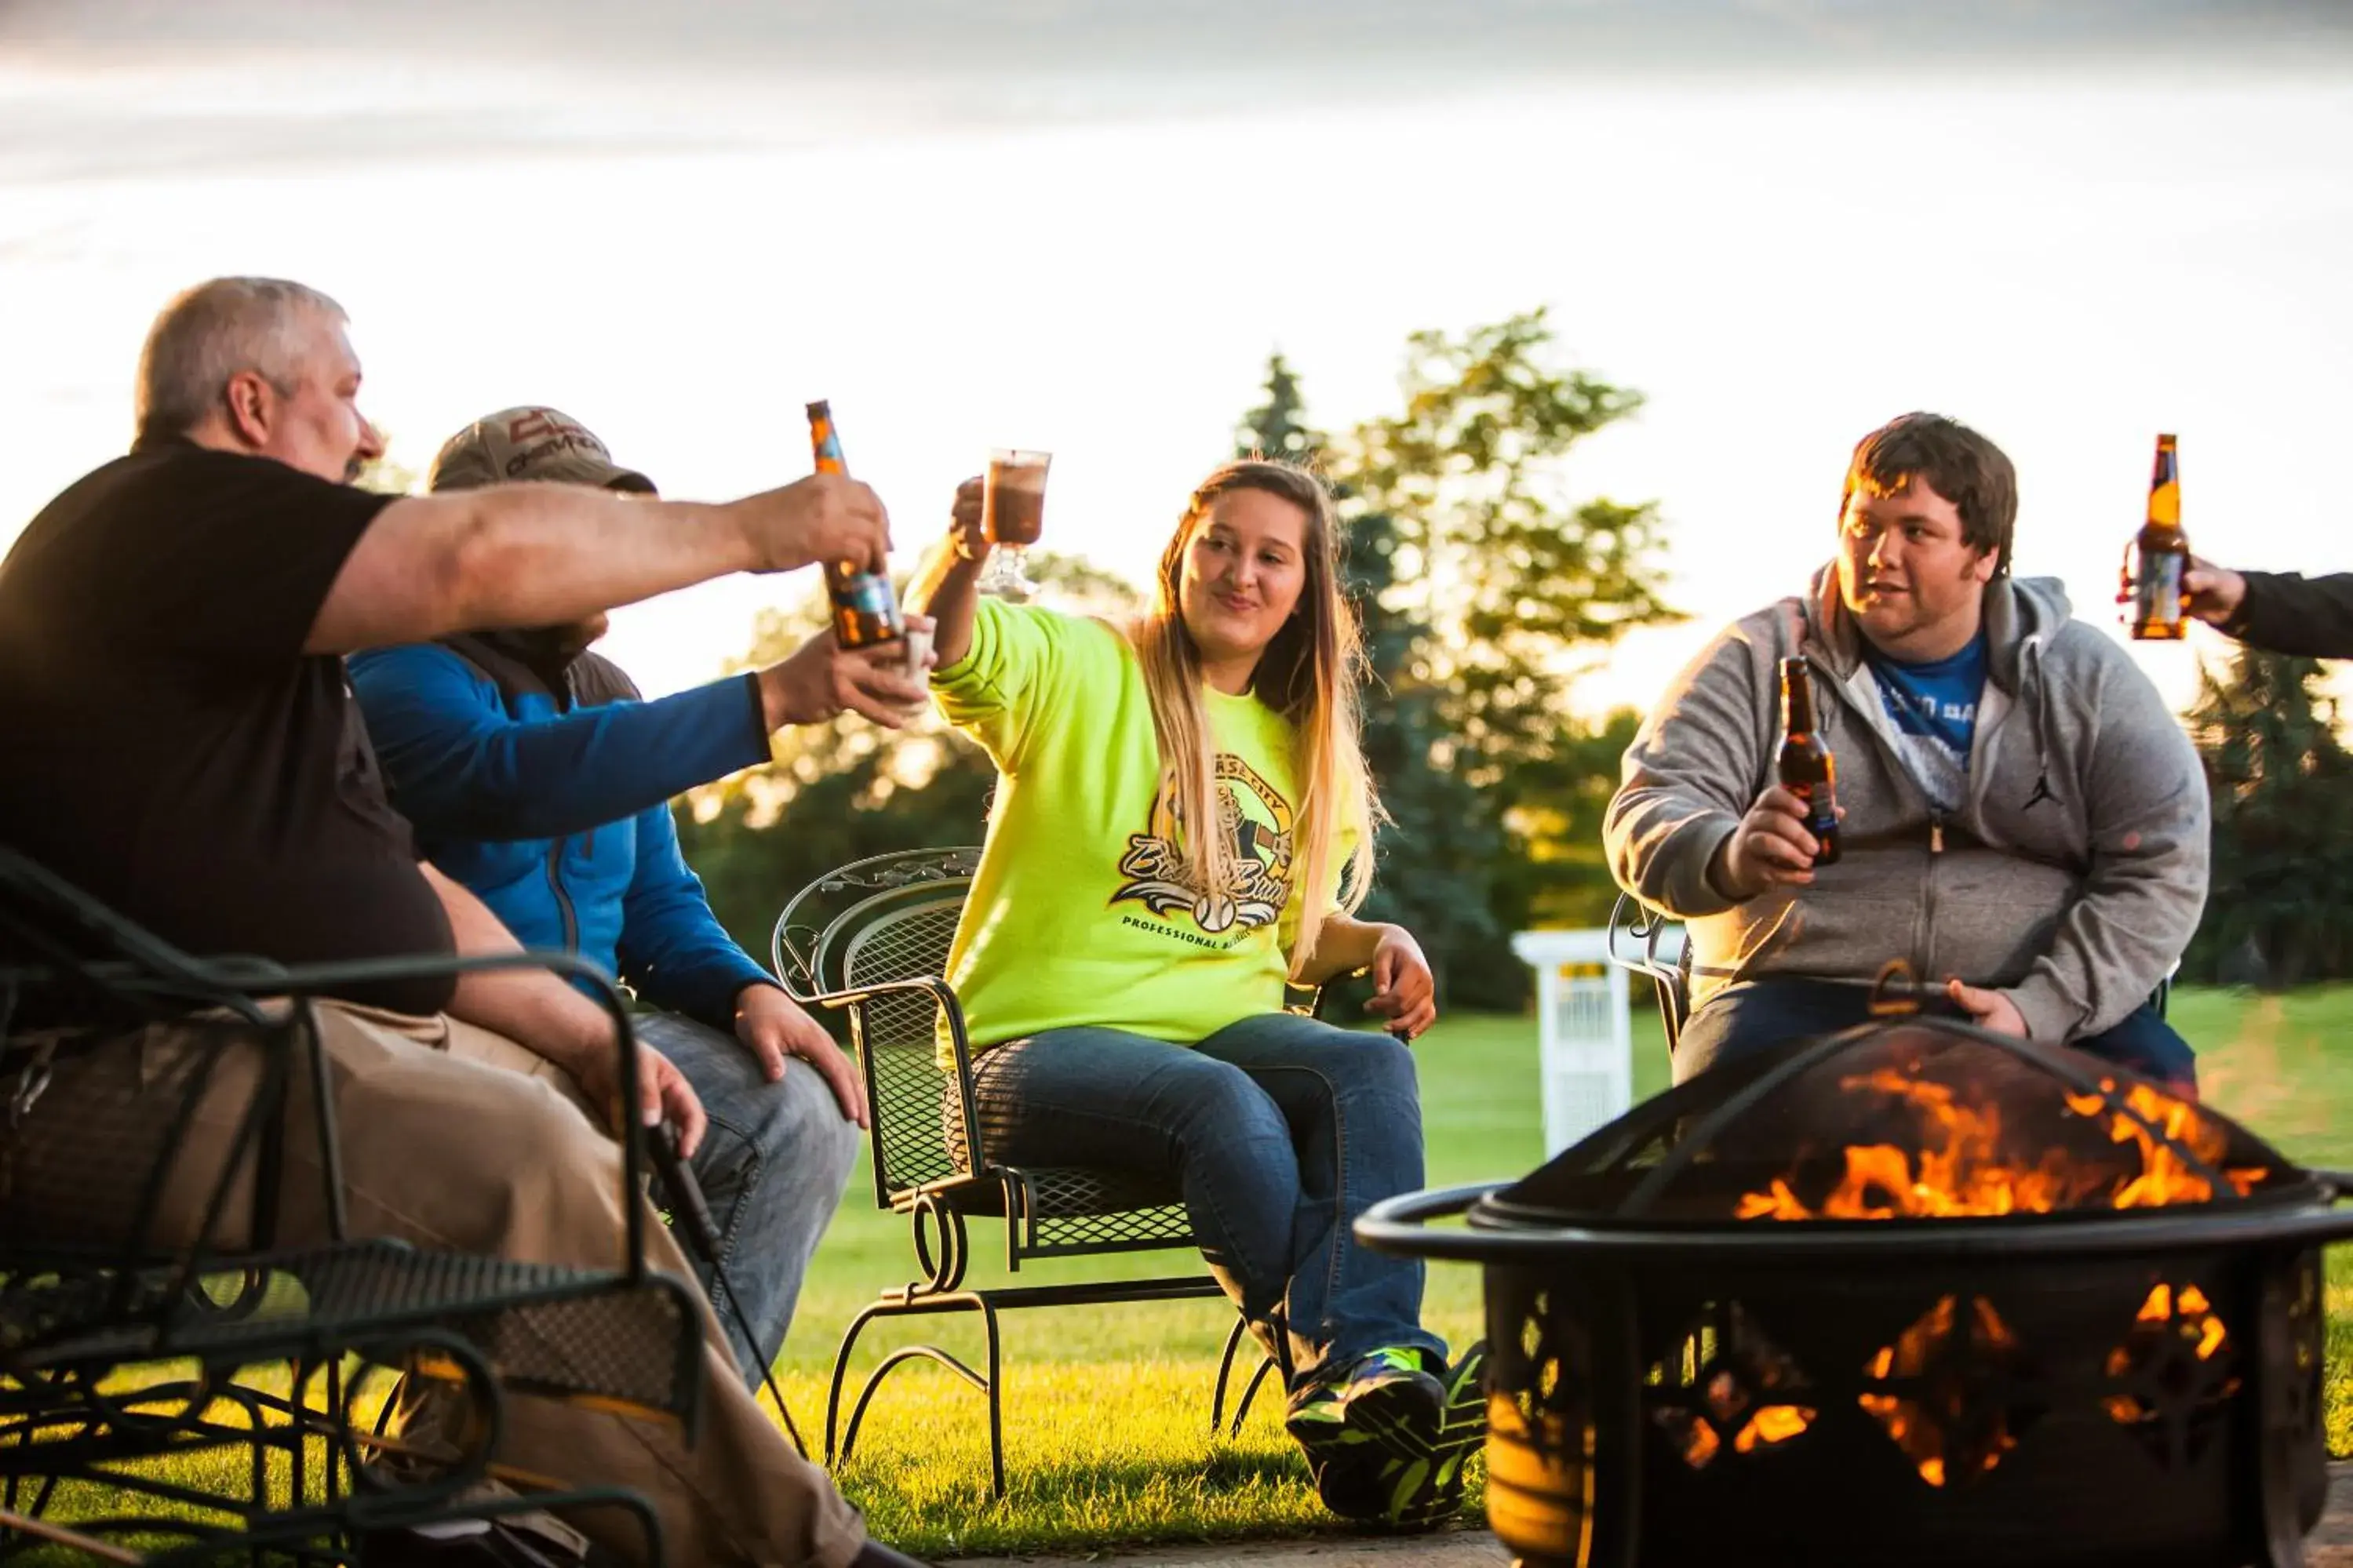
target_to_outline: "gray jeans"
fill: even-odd
[[[754,1387],[781,1350],[810,1259],[842,1196],[859,1147],[859,1129],[845,1118],[826,1079],[807,1063],[792,1059],[781,1082],[768,1083],[752,1052],[731,1036],[673,1014],[642,1013],[632,1019],[639,1039],[672,1062],[693,1087],[709,1117],[708,1131],[691,1165],[719,1231],[723,1268],[735,1301],[723,1300],[708,1262],[686,1249],[725,1331],[747,1383]]]

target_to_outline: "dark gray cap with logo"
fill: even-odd
[[[448,440],[437,455],[427,479],[430,491],[465,490],[504,482],[526,481],[575,483],[612,489],[653,493],[656,487],[641,473],[617,466],[605,444],[585,427],[559,412],[543,406],[521,406],[482,417]]]

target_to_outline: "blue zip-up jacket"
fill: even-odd
[[[686,791],[769,758],[755,677],[733,678],[648,703],[611,662],[586,653],[561,668],[527,657],[531,634],[498,634],[364,652],[349,659],[350,679],[396,806],[415,826],[420,850],[435,866],[478,895],[526,948],[569,950],[604,967],[652,1005],[732,1031],[734,998],[744,986],[771,977],[730,938],[712,914],[702,885],[683,861],[668,802]]]

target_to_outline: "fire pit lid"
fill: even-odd
[[[2274,1197],[2312,1198],[2316,1184],[2266,1143],[2226,1117],[2099,1059],[1941,1020],[1912,1019],[1787,1042],[1749,1058],[1716,1067],[1641,1106],[1472,1209],[1474,1226],[1723,1225],[1726,1221],[1838,1222],[2116,1215],[2127,1210],[2236,1207]]]

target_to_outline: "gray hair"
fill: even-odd
[[[186,434],[219,406],[228,381],[241,372],[258,372],[283,395],[291,395],[299,384],[306,317],[317,312],[339,322],[347,319],[342,307],[325,294],[296,281],[235,276],[213,279],[185,290],[165,306],[151,329],[141,354],[135,393],[135,440],[142,443]]]

